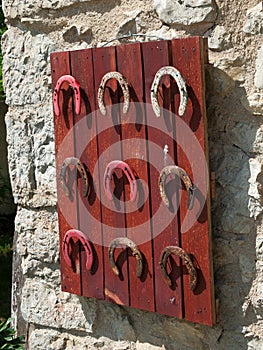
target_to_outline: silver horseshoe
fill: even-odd
[[[121,73],[115,71],[113,72],[109,72],[104,75],[101,81],[98,91],[98,105],[100,110],[103,115],[106,115],[106,108],[104,102],[104,96],[105,86],[108,80],[112,79],[112,78],[116,79],[119,83],[122,89],[124,98],[123,113],[125,114],[128,112],[130,99],[128,82],[126,80]]]
[[[164,66],[158,70],[154,78],[151,88],[151,101],[153,109],[157,117],[160,117],[161,112],[160,107],[158,101],[158,87],[161,79],[164,75],[168,75],[172,76],[175,80],[178,86],[180,94],[180,103],[178,111],[179,116],[183,116],[186,110],[188,102],[188,95],[185,80],[179,71],[175,67],[171,66]]]
[[[160,173],[158,182],[160,194],[163,201],[166,206],[169,207],[169,201],[167,195],[165,191],[165,185],[167,176],[171,174],[175,174],[178,175],[183,182],[186,188],[188,195],[187,206],[190,211],[193,207],[194,203],[194,192],[196,188],[193,184],[190,178],[184,169],[180,167],[175,165],[170,165],[172,166],[168,166],[164,167]]]

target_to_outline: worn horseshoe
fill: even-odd
[[[63,242],[62,250],[66,263],[71,267],[72,267],[72,263],[70,258],[69,255],[69,245],[70,239],[75,238],[76,238],[80,241],[84,248],[86,253],[86,269],[89,270],[91,269],[93,262],[93,254],[92,249],[89,242],[84,234],[80,231],[75,229],[71,229],[66,232]]]
[[[130,99],[128,82],[126,80],[121,73],[115,71],[113,72],[109,72],[103,76],[98,91],[98,105],[100,110],[103,115],[106,115],[107,111],[104,102],[104,96],[105,86],[108,80],[112,79],[112,78],[116,79],[119,83],[122,89],[124,98],[123,113],[125,114],[128,112]]]
[[[80,174],[82,181],[82,192],[84,197],[87,196],[88,190],[88,179],[87,174],[83,165],[78,158],[73,157],[69,157],[64,160],[62,165],[61,168],[59,178],[62,185],[62,188],[64,192],[68,197],[69,195],[69,190],[65,180],[66,174],[66,170],[69,165],[71,165],[75,166]]]
[[[137,185],[135,177],[131,169],[128,165],[128,164],[122,161],[118,160],[114,160],[109,163],[106,168],[104,175],[104,179],[103,183],[105,192],[109,200],[113,200],[113,196],[111,191],[110,188],[110,182],[114,169],[118,168],[122,170],[126,176],[129,182],[130,186],[130,201],[134,201],[136,199],[137,191]]]
[[[175,67],[171,66],[164,66],[158,70],[154,78],[151,88],[151,101],[153,109],[157,117],[160,117],[161,112],[160,107],[158,101],[158,87],[161,79],[164,75],[168,75],[172,76],[175,80],[178,86],[180,94],[180,103],[178,111],[179,116],[183,116],[186,110],[188,102],[188,95],[185,81],[180,72]]]
[[[165,282],[168,286],[171,286],[172,284],[171,280],[167,273],[166,268],[166,266],[168,258],[171,254],[179,256],[184,261],[190,277],[190,288],[193,292],[195,290],[197,283],[197,273],[189,255],[181,248],[177,246],[167,246],[161,253],[159,265],[160,265],[162,276]]]
[[[170,165],[172,166],[167,166],[163,168],[159,176],[159,186],[160,194],[165,205],[169,207],[169,201],[166,194],[165,190],[165,186],[166,180],[168,175],[172,174],[176,174],[180,177],[184,184],[188,193],[187,207],[191,210],[193,208],[194,200],[194,190],[196,189],[188,175],[185,170],[180,167],[175,165]]]
[[[129,239],[125,237],[121,237],[114,239],[110,244],[108,252],[108,256],[110,265],[115,275],[119,276],[119,270],[115,263],[114,258],[114,252],[116,247],[122,245],[124,245],[128,247],[132,250],[132,255],[135,256],[136,260],[137,260],[136,275],[139,279],[141,277],[143,268],[142,257],[141,253],[135,243]]]
[[[69,83],[69,85],[73,88],[74,92],[75,100],[75,113],[78,115],[80,112],[81,101],[80,96],[80,85],[73,76],[69,75],[64,75],[59,78],[56,84],[56,85],[53,96],[53,102],[55,114],[58,116],[60,115],[59,100],[59,94],[62,84],[65,82]]]

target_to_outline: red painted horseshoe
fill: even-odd
[[[75,113],[78,115],[80,112],[80,107],[81,103],[80,96],[80,84],[76,81],[74,77],[70,75],[64,75],[59,78],[56,84],[56,85],[53,96],[53,102],[55,114],[58,116],[60,115],[59,100],[59,94],[62,84],[65,82],[69,83],[69,85],[73,88],[74,92],[75,100]]]
[[[86,253],[86,269],[89,270],[91,269],[93,261],[93,254],[92,249],[89,242],[84,234],[80,231],[75,229],[71,229],[66,232],[63,242],[63,246],[62,249],[65,260],[67,264],[71,267],[72,267],[72,263],[70,258],[69,255],[69,244],[70,240],[74,237],[78,239],[80,241],[84,248]]]
[[[103,180],[104,189],[109,200],[113,200],[113,196],[111,191],[110,188],[110,183],[111,177],[114,171],[114,169],[118,168],[122,170],[126,176],[129,182],[131,191],[130,192],[130,201],[134,201],[136,199],[137,191],[137,185],[136,180],[132,171],[128,164],[122,161],[118,160],[114,160],[109,163],[106,168],[104,175],[104,182]]]

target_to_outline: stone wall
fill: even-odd
[[[27,336],[27,346],[29,350],[86,349],[176,349],[180,350],[193,349],[263,349],[263,225],[262,221],[263,137],[263,17],[262,2],[258,0],[216,0],[181,0],[144,0],[2,0],[8,28],[3,38],[4,64],[3,70],[7,104],[9,108],[6,116],[9,168],[13,192],[18,208],[15,224],[16,229],[15,240],[13,292],[13,313],[18,329]],[[214,268],[216,298],[218,302],[218,324],[212,328],[193,324],[167,317],[60,292],[60,283],[53,128],[49,55],[51,51],[78,49],[97,46],[119,35],[124,35],[131,32],[170,38],[192,35],[205,35],[209,41],[209,64],[206,69],[207,97],[207,112],[209,128],[210,168],[216,172],[216,197],[212,203]]]

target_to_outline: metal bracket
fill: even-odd
[[[180,177],[184,184],[188,193],[187,207],[191,210],[193,208],[194,200],[194,190],[196,189],[192,182],[190,178],[184,169],[180,167],[175,165],[170,165],[172,166],[167,166],[163,168],[159,176],[159,186],[160,194],[165,205],[169,207],[169,201],[166,194],[165,190],[165,186],[166,180],[168,175],[172,174],[176,174]]]
[[[182,260],[184,260],[186,267],[190,276],[190,288],[193,292],[195,290],[197,283],[197,273],[189,255],[181,248],[177,246],[167,246],[161,253],[159,265],[160,265],[162,276],[165,282],[170,287],[172,283],[170,278],[167,273],[166,268],[166,266],[168,258],[171,254],[179,256]]]
[[[59,78],[56,84],[56,85],[53,96],[53,101],[54,111],[57,116],[61,115],[60,114],[59,101],[59,94],[62,84],[65,82],[69,83],[69,85],[73,88],[74,92],[75,100],[75,113],[78,115],[80,112],[81,105],[80,94],[80,85],[73,76],[69,75],[64,75]]]
[[[119,272],[118,268],[115,263],[114,258],[114,252],[116,247],[122,245],[124,245],[128,247],[132,250],[132,255],[135,256],[136,260],[137,260],[136,275],[139,279],[141,277],[143,268],[142,257],[141,253],[135,243],[129,239],[125,237],[121,237],[113,240],[110,244],[108,252],[108,256],[110,265],[115,275],[119,276]]]
[[[71,229],[66,232],[63,242],[62,250],[66,263],[71,267],[72,267],[72,263],[70,258],[69,255],[69,243],[70,239],[76,238],[80,241],[84,248],[86,253],[86,269],[89,270],[91,269],[93,262],[93,254],[92,249],[89,242],[84,234],[80,231],[75,229]]]
[[[128,164],[122,161],[118,160],[114,160],[109,163],[106,168],[104,175],[104,179],[103,183],[105,192],[109,200],[113,200],[113,196],[111,191],[110,188],[110,182],[114,169],[118,168],[122,170],[126,176],[129,182],[130,186],[130,201],[134,201],[136,199],[137,191],[137,185],[135,177],[131,169],[128,165]]]
[[[82,192],[84,197],[87,196],[88,192],[88,179],[87,174],[83,165],[78,158],[73,157],[69,157],[64,160],[62,165],[61,168],[59,178],[62,185],[62,188],[65,194],[69,197],[69,190],[65,180],[66,174],[66,170],[69,165],[72,165],[76,167],[80,174],[82,181]]]
[[[123,113],[125,114],[128,112],[130,99],[128,82],[126,80],[121,73],[115,71],[113,72],[109,72],[104,75],[101,81],[98,91],[98,102],[99,108],[102,114],[106,115],[107,111],[104,102],[104,96],[105,86],[108,80],[112,79],[112,78],[116,79],[119,83],[122,89],[124,98]]]
[[[160,117],[161,112],[160,107],[158,101],[158,88],[160,81],[163,76],[168,75],[172,76],[175,80],[178,86],[180,94],[180,103],[178,111],[179,116],[183,116],[186,110],[188,102],[188,95],[185,80],[182,76],[180,72],[175,67],[171,66],[164,66],[158,70],[154,78],[151,88],[151,101],[153,109],[157,117]]]

